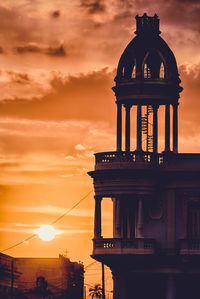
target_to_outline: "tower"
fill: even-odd
[[[116,97],[117,115],[117,143],[115,152],[96,153],[95,170],[88,173],[93,178],[95,193],[95,215],[93,249],[92,257],[110,267],[113,275],[114,285],[114,299],[143,299],[148,297],[156,299],[182,299],[195,298],[200,284],[200,154],[178,154],[178,116],[179,94],[182,90],[176,62],[174,55],[166,43],[160,36],[158,15],[152,17],[145,15],[136,17],[136,35],[126,48],[119,61],[113,89]],[[101,202],[107,197],[112,199],[113,205],[113,237],[108,239],[102,236],[101,227]],[[135,149],[131,144],[136,140]],[[162,135],[161,130],[162,122],[164,127]],[[133,132],[135,122],[136,134]]]

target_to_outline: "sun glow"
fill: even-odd
[[[59,231],[54,229],[51,225],[41,225],[40,228],[35,230],[35,232],[41,240],[45,241],[49,241],[53,240],[56,235],[60,233]]]

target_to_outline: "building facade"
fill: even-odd
[[[148,297],[156,299],[186,299],[199,297],[200,273],[200,154],[178,153],[178,110],[180,94],[183,88],[181,87],[176,60],[173,53],[164,40],[160,37],[159,20],[157,14],[152,17],[145,15],[136,17],[136,35],[126,48],[119,61],[113,89],[116,98],[117,114],[117,134],[116,151],[95,154],[95,170],[88,173],[93,178],[95,194],[95,215],[93,249],[93,258],[109,266],[113,274],[114,286],[114,299],[143,299]],[[101,221],[101,203],[106,198],[111,198],[113,203],[113,237],[108,239],[102,236]]]
[[[5,299],[33,299],[37,298],[56,299],[83,299],[84,277],[84,269],[82,264],[71,261],[63,255],[59,255],[59,258],[14,258],[4,254],[0,254],[0,263],[2,270],[0,280],[0,298]]]

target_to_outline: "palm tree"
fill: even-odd
[[[89,290],[90,293],[88,294],[90,295],[92,299],[95,298],[99,298],[99,299],[103,298],[102,288],[100,284],[95,284],[93,288],[92,286]]]

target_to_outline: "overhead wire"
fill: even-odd
[[[52,222],[49,224],[52,225],[56,223],[62,219],[62,218],[68,214],[75,208],[84,200],[91,194],[93,190],[91,190],[75,204],[69,209],[67,211],[57,218]],[[33,234],[28,237],[17,243],[1,251],[0,253],[2,253],[18,246],[34,238],[38,234]]]

